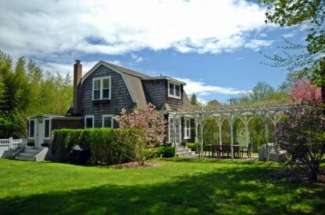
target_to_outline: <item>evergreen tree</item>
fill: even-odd
[[[197,105],[198,103],[196,94],[192,94],[191,97],[190,103],[193,105]]]

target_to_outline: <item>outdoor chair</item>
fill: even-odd
[[[239,147],[242,149],[240,149],[241,155],[241,157],[244,157],[244,153],[246,153],[247,158],[251,158],[251,154],[252,144],[249,144],[246,146],[247,145]]]
[[[223,144],[222,147],[222,155],[224,158],[226,153],[226,157],[229,158],[230,157],[231,149],[231,145],[229,144]]]
[[[234,158],[240,158],[240,145],[238,144],[234,145],[233,144],[233,148]]]

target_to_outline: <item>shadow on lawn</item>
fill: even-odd
[[[314,214],[325,214],[325,210],[324,205],[325,195],[324,191],[307,192],[306,190],[299,193],[298,185],[290,184],[276,183],[265,180],[263,177],[268,171],[257,167],[247,167],[245,168],[219,170],[216,172],[208,174],[200,174],[178,178],[172,183],[149,185],[119,186],[106,184],[105,186],[96,187],[68,192],[57,192],[5,199],[0,200],[0,214],[112,214],[275,214],[303,214],[305,211]]]

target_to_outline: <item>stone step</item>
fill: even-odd
[[[29,152],[23,151],[25,152],[21,152],[19,155],[25,156],[27,157],[30,156],[28,157],[33,157],[38,153],[33,152]]]
[[[34,161],[35,160],[34,156],[27,156],[23,155],[19,155],[14,158],[17,160],[21,160],[30,161]]]
[[[26,147],[24,150],[25,151],[20,152],[15,158],[15,159],[20,160],[36,161],[35,160],[35,154],[36,156],[39,152],[39,150],[38,149]]]
[[[193,158],[197,156],[195,152],[194,152],[190,149],[186,147],[180,147],[176,149],[176,154],[178,157],[185,158]]]
[[[40,150],[31,148],[26,148],[25,147],[24,152],[32,153],[36,153]]]

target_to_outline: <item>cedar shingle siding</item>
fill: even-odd
[[[79,87],[78,92],[78,103],[81,116],[82,115],[94,115],[94,123],[95,127],[102,127],[102,115],[107,114],[119,114],[122,108],[132,109],[134,106],[130,95],[123,79],[120,74],[104,66],[100,66],[86,79],[82,83]],[[104,76],[111,76],[111,100],[105,101],[92,101],[92,84],[93,78],[98,77],[102,77]]]
[[[143,82],[144,88],[146,95],[147,101],[148,101],[157,107],[157,109],[161,109],[166,101],[167,91],[166,87],[167,85],[166,80],[144,80]]]

